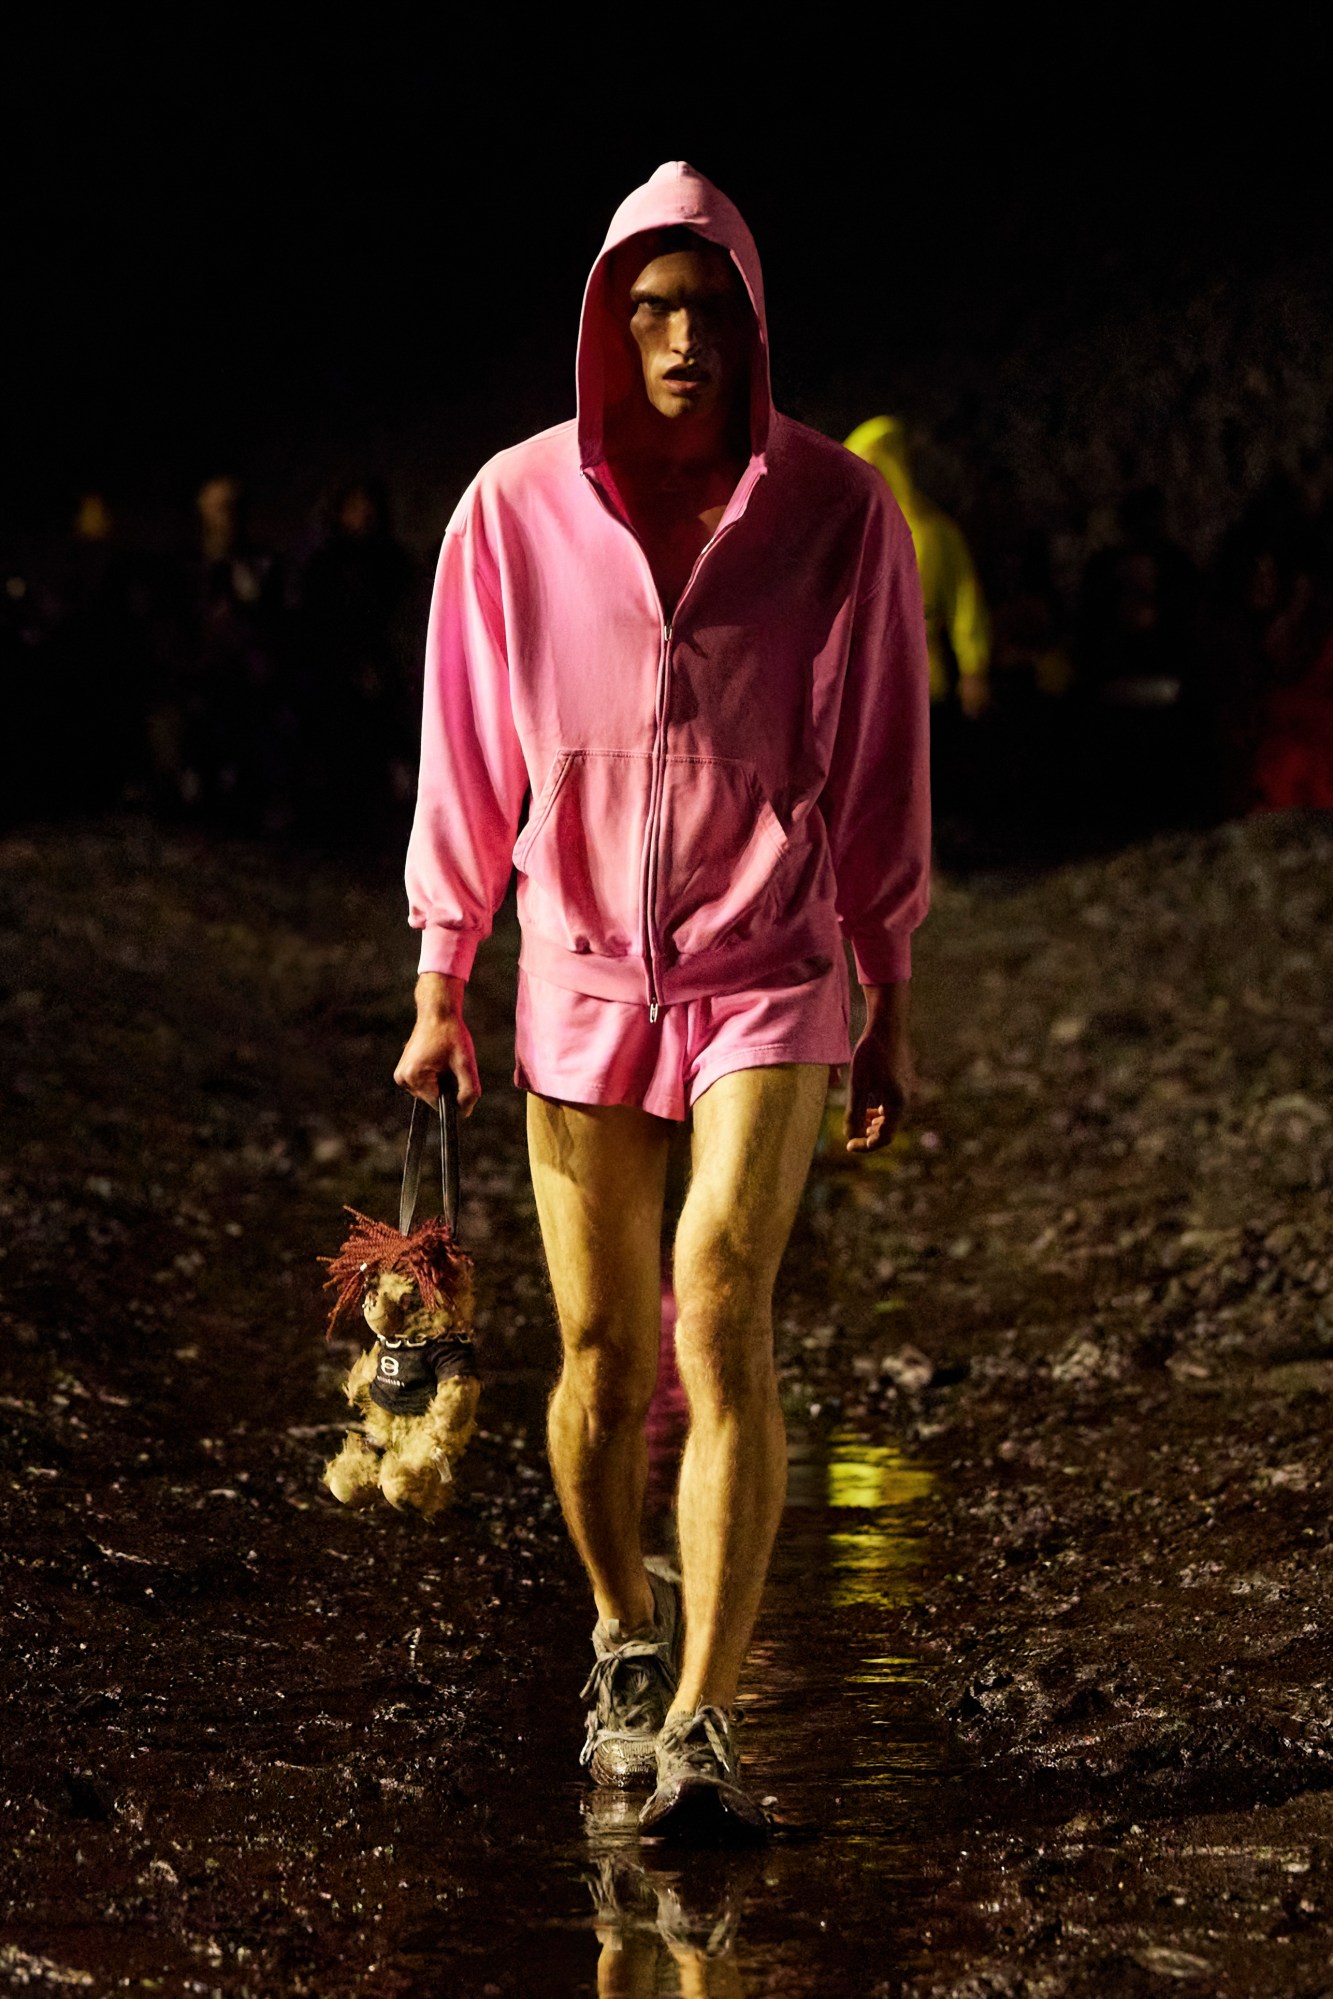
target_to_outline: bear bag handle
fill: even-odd
[[[458,1084],[453,1071],[444,1071],[438,1077],[438,1102],[442,1212],[451,1235],[455,1235],[460,1197],[459,1141],[457,1102]],[[405,1237],[411,1233],[417,1205],[422,1165],[428,1128],[432,1120],[430,1106],[418,1098],[413,1097],[400,1199],[399,1230]]]

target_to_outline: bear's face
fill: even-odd
[[[376,1337],[394,1338],[399,1336],[406,1320],[421,1309],[421,1298],[415,1282],[408,1274],[396,1272],[379,1272],[368,1282],[362,1304],[363,1317]]]

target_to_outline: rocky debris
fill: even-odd
[[[561,1899],[574,1790],[549,1762],[550,1658],[586,1644],[585,1617],[541,1451],[541,1406],[555,1351],[511,1067],[513,929],[505,923],[470,992],[488,1092],[467,1133],[466,1237],[479,1262],[478,1330],[490,1379],[467,1488],[442,1535],[342,1514],[317,1491],[347,1350],[322,1347],[319,1255],[342,1237],[341,1203],[391,1214],[405,1121],[390,1085],[413,971],[396,882],[128,827],[9,840],[0,852],[0,1012],[13,1087],[0,1107],[3,1569],[14,1714],[0,1765],[13,1833],[0,1860],[0,1965],[12,1985],[164,1978],[210,1993],[413,1991],[448,1950],[458,1992],[523,1989],[496,1959],[486,1880],[522,1876],[543,1953],[586,1980],[589,1962]],[[1031,881],[942,882],[916,957],[922,1096],[911,1130],[860,1169],[826,1139],[780,1283],[778,1365],[792,1415],[935,1469],[934,1496],[913,1499],[927,1569],[879,1607],[886,1660],[915,1658],[953,1751],[926,1751],[905,1804],[913,1871],[883,1995],[1321,1992],[1329,1981],[1333,1770],[1328,1398],[1333,1387],[1332,836],[1322,821],[1285,816],[1167,841]],[[831,1938],[877,1935],[886,1915],[808,1848],[808,1895],[838,1894],[782,1961],[803,1992],[847,1990]],[[516,1674],[512,1631],[530,1607],[543,1670]]]
[[[1059,1999],[1127,1999],[1178,1990],[1203,1994],[1319,1994],[1328,1990],[1327,1943],[1333,1905],[1329,1834],[1333,1826],[1333,1802],[1327,1793],[1306,1792],[1280,1804],[1137,1821],[1121,1811],[1086,1810],[1032,1832],[992,1831],[972,1839],[959,1861],[971,1915],[970,1934],[960,1950],[963,1913],[951,1902],[945,1922],[928,1909],[922,1918],[932,1949],[930,1967],[889,1988],[903,1999],[977,1999],[977,1995],[1059,1995]]]
[[[1190,1813],[1270,1808],[1333,1784],[1333,1528],[1329,1528],[1333,1254],[1329,1140],[1333,1035],[1333,827],[1286,816],[1164,842],[1008,890],[944,885],[917,952],[917,1006],[931,1147],[910,1135],[887,1173],[853,1178],[826,1152],[821,1197],[807,1212],[801,1307],[830,1324],[830,1338],[793,1362],[788,1393],[840,1406],[843,1422],[885,1422],[944,1475],[927,1523],[934,1570],[912,1612],[916,1643],[983,1811],[1026,1810],[1037,1824],[1076,1809],[1149,1828],[1165,1856]],[[984,1972],[965,1950],[956,1979],[913,1985],[920,1994],[1146,1992],[1189,1979],[1216,1991],[1301,1991],[1288,1950],[1298,1934],[1327,1955],[1330,1912],[1318,1901],[1283,1931],[1283,1967],[1235,1973],[1238,1945],[1141,1936],[1106,1955],[1106,1908],[1088,1912],[1091,1942],[1040,1936],[1035,1917],[991,1949]],[[1198,1889],[1186,1880],[1179,1906],[1199,1912]]]
[[[373,1971],[422,1890],[393,1851],[438,1852],[441,1813],[465,1814],[482,1871],[487,1841],[470,1800],[503,1793],[525,1723],[499,1637],[520,1602],[558,1639],[573,1614],[570,1562],[536,1428],[485,1406],[468,1488],[445,1534],[370,1531],[319,1492],[318,1472],[341,1425],[337,1387],[350,1350],[324,1344],[320,1254],[334,1251],[345,1230],[342,1203],[393,1214],[406,1118],[390,1079],[411,998],[412,950],[392,876],[356,882],[243,847],[128,828],[5,842],[0,880],[0,1013],[14,1087],[0,1110],[0,1344],[7,1352],[0,1445],[9,1726],[0,1745],[0,1792],[13,1833],[0,1864],[0,1964],[11,1985],[175,1983],[205,1993],[403,1991],[399,1973]],[[521,1144],[521,1102],[502,1083],[508,1052],[503,1000],[479,990],[475,1011],[496,1125],[471,1152],[467,1220],[472,1239],[503,1231],[505,1263],[487,1262],[480,1317],[493,1370],[533,1318],[525,1361],[550,1361],[541,1267]],[[426,1896],[454,1907],[449,1880]]]

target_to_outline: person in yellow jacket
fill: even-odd
[[[985,600],[964,535],[958,525],[914,485],[906,429],[899,419],[881,415],[861,423],[845,440],[846,447],[878,470],[891,488],[912,534],[922,586],[929,656],[931,702],[937,704],[949,701],[956,683],[959,706],[968,718],[978,718],[989,706],[990,622]]]

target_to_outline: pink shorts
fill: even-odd
[[[515,1081],[520,1088],[568,1103],[633,1105],[665,1119],[683,1120],[694,1103],[720,1076],[747,1068],[793,1063],[836,1066],[849,1060],[849,988],[845,962],[840,954],[833,965],[810,976],[808,967],[797,968],[787,981],[663,1007],[653,1024],[647,1006],[581,995],[519,969]]]

